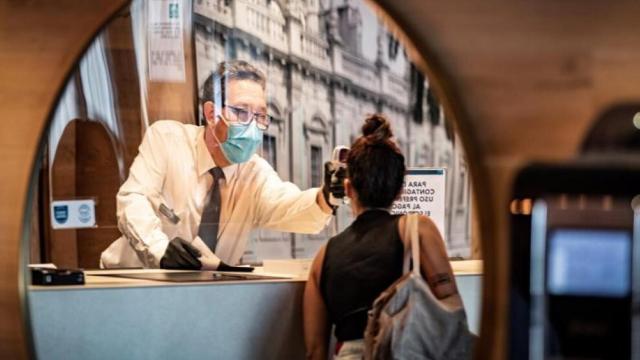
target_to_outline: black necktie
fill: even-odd
[[[216,167],[209,170],[209,172],[213,177],[213,183],[210,190],[207,203],[205,205],[202,215],[198,233],[200,237],[211,250],[215,253],[218,237],[219,222],[221,209],[221,201],[220,180],[224,178],[224,174],[220,167]]]

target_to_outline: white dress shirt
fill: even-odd
[[[216,166],[206,146],[204,139],[204,127],[166,120],[156,122],[148,128],[139,149],[139,153],[131,166],[129,176],[117,193],[117,208],[118,226],[123,236],[115,241],[101,255],[101,267],[157,267],[171,239],[179,237],[190,242],[204,254],[211,256],[211,252],[198,235],[201,216],[213,178],[207,171]],[[329,221],[330,215],[323,212],[316,202],[318,187],[302,191],[294,184],[282,181],[270,165],[258,155],[253,155],[249,161],[224,167],[225,180],[221,180],[221,209],[218,243],[214,253],[222,260],[231,264],[237,263],[244,252],[250,231],[258,227],[281,231],[304,233],[319,233]],[[162,204],[171,209],[181,220],[176,224],[158,210]]]

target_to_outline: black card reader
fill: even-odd
[[[85,277],[83,271],[80,269],[62,269],[40,268],[31,268],[31,279],[32,285],[43,285],[47,286],[64,285],[81,285],[85,284]]]

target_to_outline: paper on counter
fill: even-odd
[[[454,274],[482,274],[483,270],[483,260],[461,260],[459,261],[451,261],[450,263],[452,267]]]
[[[28,267],[31,268],[36,268],[53,269],[57,269],[57,266],[53,263],[41,263],[39,264],[29,264]]]
[[[281,274],[295,277],[296,278],[307,278],[313,259],[309,258],[307,259],[267,259],[263,260],[263,268],[264,272],[274,274]]]

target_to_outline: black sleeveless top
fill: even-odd
[[[391,215],[383,210],[369,210],[359,215],[355,221],[341,233],[329,240],[325,253],[320,282],[320,290],[328,311],[331,322],[335,325],[335,334],[338,341],[345,341],[363,338],[367,322],[367,312],[372,306],[373,302],[379,295],[402,275],[403,257],[404,248],[398,233],[398,225],[399,215]]]

